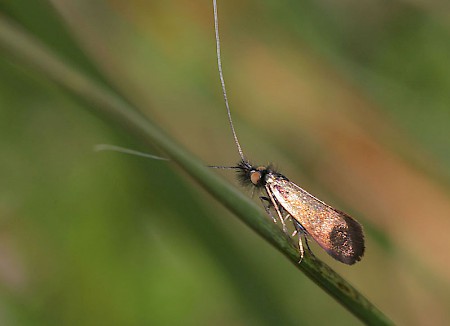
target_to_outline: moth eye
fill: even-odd
[[[256,185],[258,184],[261,178],[261,173],[258,171],[252,171],[250,175],[250,179],[253,184]]]

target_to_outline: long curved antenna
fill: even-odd
[[[243,161],[246,162],[246,160],[242,150],[236,134],[231,116],[227,95],[225,84],[223,76],[221,60],[220,42],[219,33],[218,19],[217,8],[217,1],[213,0],[214,16],[215,37],[216,41],[216,47],[219,75],[221,83],[223,95],[227,111],[228,117],[229,122],[234,139],[236,145],[240,156]]]
[[[162,160],[169,161],[169,159],[150,154],[137,151],[130,149],[108,144],[98,144],[94,147],[94,151],[114,151],[127,154],[144,157],[157,160]]]

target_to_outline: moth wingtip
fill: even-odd
[[[347,233],[349,238],[351,242],[351,254],[349,257],[347,264],[351,265],[361,260],[364,254],[365,250],[364,238],[364,234],[362,226],[356,221],[348,216],[344,216],[348,226]]]
[[[327,251],[331,256],[339,261],[348,265],[352,265],[361,260],[365,252],[364,235],[362,227],[359,223],[343,212],[339,212],[345,221],[345,225],[341,224],[335,227],[330,234],[331,248]]]

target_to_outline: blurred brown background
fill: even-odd
[[[399,325],[447,325],[450,321],[450,118],[450,27],[447,15],[450,6],[447,2],[383,1],[218,1],[224,72],[237,132],[246,155],[258,164],[275,163],[283,174],[321,199],[357,218],[365,226],[367,251],[362,261],[351,268],[333,260],[315,245],[312,251],[333,267]],[[91,150],[95,144],[109,143],[154,153],[158,150],[140,147],[132,138],[104,122],[43,77],[25,69],[0,52],[0,325],[272,325],[307,324],[359,325],[359,321],[293,267],[292,265],[169,163]],[[0,1],[1,13],[41,40],[72,65],[121,91],[154,121],[208,165],[232,165],[239,159],[228,125],[217,73],[211,1],[58,1]],[[232,171],[216,171],[237,185]]]

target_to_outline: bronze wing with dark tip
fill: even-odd
[[[364,253],[364,237],[361,225],[345,213],[335,209],[316,198],[295,184],[274,174],[267,177],[266,182],[272,194],[278,202],[294,219],[298,221],[310,236],[330,255],[337,260],[350,265],[360,260]]]

